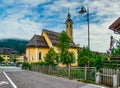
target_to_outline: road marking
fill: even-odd
[[[1,85],[5,84],[9,84],[9,83],[5,81],[1,81],[0,84]]]
[[[17,88],[17,87],[13,82],[8,76],[5,72],[3,72],[6,77],[12,85],[14,87],[12,88]]]

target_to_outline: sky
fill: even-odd
[[[33,34],[41,35],[42,30],[44,29],[51,30],[56,32],[60,32],[66,29],[65,21],[66,21],[67,16],[68,12],[68,8],[71,15],[71,18],[73,22],[73,31],[74,41],[75,43],[80,45],[80,47],[87,46],[88,44],[88,27],[86,14],[79,14],[79,11],[83,5],[85,8],[89,7],[89,11],[90,33],[90,50],[94,51],[105,52],[109,49],[110,38],[111,34],[114,38],[119,39],[120,35],[118,34],[114,34],[113,30],[109,30],[109,26],[117,19],[120,17],[120,0],[0,0],[0,39],[17,38],[22,39],[29,40],[35,35]]]

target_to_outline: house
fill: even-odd
[[[120,16],[118,19],[109,26],[109,29],[113,30],[115,34],[120,34]]]
[[[24,56],[17,53],[18,52],[12,49],[8,48],[3,47],[5,48],[0,48],[0,56],[4,58],[5,60],[5,62],[13,61],[13,59],[16,59],[18,61],[24,61]]]
[[[44,58],[48,52],[50,48],[50,47],[54,48],[54,49],[57,53],[59,52],[57,46],[58,41],[58,37],[60,33],[49,30],[43,29],[41,35],[34,35],[31,40],[30,40],[26,46],[26,54],[27,60],[29,63],[41,61],[44,61]],[[66,27],[66,32],[70,38],[71,40],[69,45],[70,45],[69,51],[71,52],[75,52],[74,53],[76,60],[77,61],[77,47],[75,43],[73,41],[73,30],[72,26],[73,22],[72,22],[70,13],[68,13],[66,23],[65,21]],[[77,65],[77,62],[76,63],[73,65]]]
[[[17,52],[12,49],[8,48],[0,48],[0,56],[4,58],[5,60],[5,62],[7,62],[11,60],[12,58],[16,53]]]

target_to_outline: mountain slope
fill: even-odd
[[[27,40],[15,39],[1,39],[0,42],[0,47],[4,47],[13,49],[20,53],[25,53],[25,47],[28,42]]]

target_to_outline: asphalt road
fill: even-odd
[[[0,66],[0,88],[13,88],[13,87],[10,82],[6,77],[3,72],[11,72],[18,71],[22,71],[21,68],[18,67],[17,69],[17,67],[9,66],[10,67],[6,66]]]
[[[13,67],[6,67],[2,68],[2,71],[0,66],[0,84],[2,83],[2,85],[0,85],[0,87],[1,88],[104,88],[99,86],[89,84],[81,83],[83,82],[78,82],[74,80],[70,80],[65,78],[57,77],[49,75],[47,75],[35,72],[27,71],[23,71],[19,68]],[[8,77],[9,77],[16,87],[13,86],[12,84],[3,73],[4,70]]]

